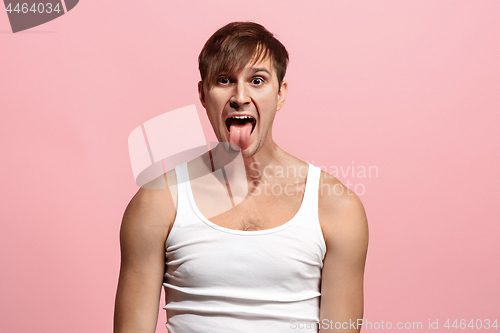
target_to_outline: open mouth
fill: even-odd
[[[225,122],[228,132],[230,132],[231,125],[236,125],[243,126],[247,124],[247,123],[251,123],[252,129],[250,133],[253,133],[256,123],[256,119],[251,116],[245,116],[247,115],[243,116],[236,116],[228,117]]]

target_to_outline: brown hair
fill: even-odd
[[[273,34],[261,25],[253,22],[232,22],[217,30],[206,42],[198,58],[199,64],[199,69],[202,81],[209,89],[216,83],[218,74],[222,72],[231,73],[238,72],[243,69],[252,58],[255,63],[270,56],[277,75],[280,89],[285,74],[289,58],[288,53],[283,44],[276,39]]]

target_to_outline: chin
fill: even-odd
[[[258,151],[255,147],[253,147],[249,146],[246,150],[241,151],[243,158],[249,158],[255,155]]]

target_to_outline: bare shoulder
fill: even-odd
[[[323,171],[321,173],[319,188],[319,218],[322,231],[328,248],[333,246],[350,243],[366,248],[368,240],[368,227],[366,213],[363,205],[359,197],[351,190],[346,187],[335,177]]]
[[[120,233],[120,238],[125,244],[130,243],[135,243],[135,240],[140,241],[149,241],[166,239],[174,221],[176,212],[174,201],[167,179],[167,173],[153,180],[139,189],[130,201],[124,213]]]
[[[171,225],[175,217],[175,208],[170,193],[166,174],[158,178],[140,188],[130,201],[125,211],[120,230],[121,265],[115,303],[114,332],[153,332],[157,322],[158,308],[165,266],[165,242]]]

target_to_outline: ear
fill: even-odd
[[[283,80],[279,92],[278,90],[278,95],[277,110],[275,111],[279,111],[283,105],[285,101],[287,93],[288,87],[287,82]]]
[[[205,107],[205,95],[203,87],[203,83],[204,82],[200,81],[198,83],[198,92],[200,101],[203,107]]]

